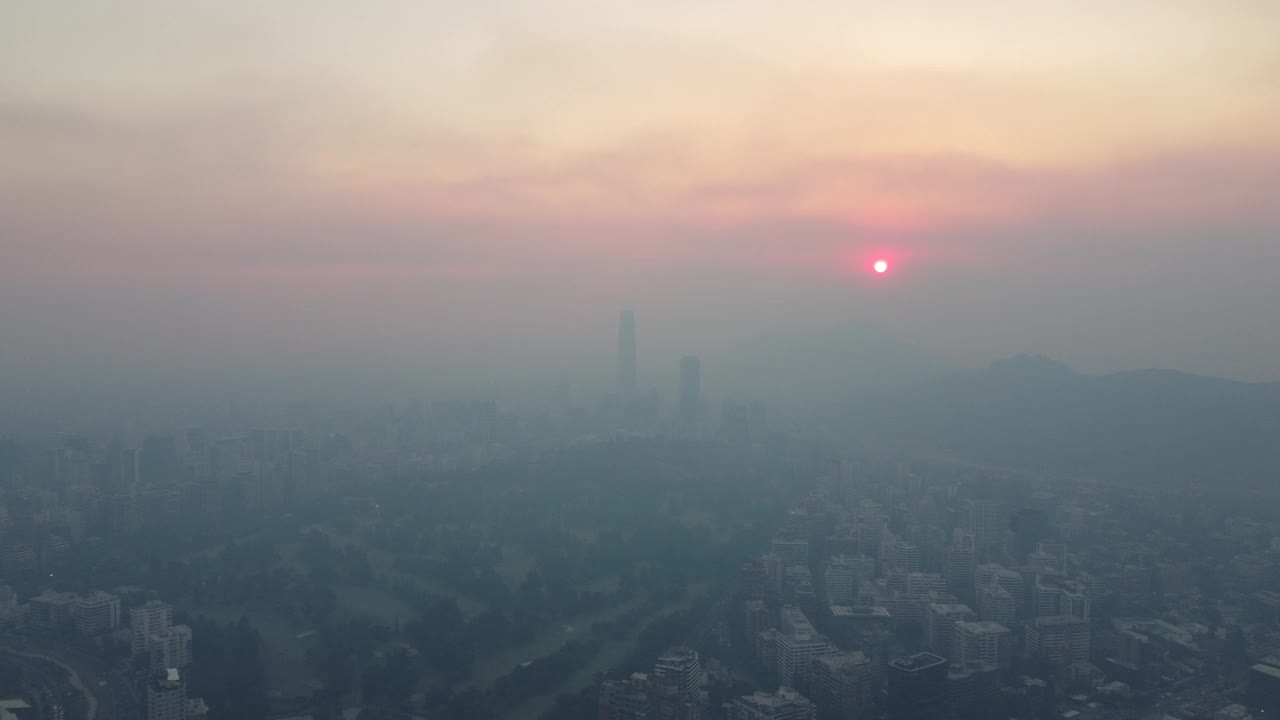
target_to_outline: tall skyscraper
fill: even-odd
[[[978,589],[978,596],[979,616],[981,620],[996,622],[1006,626],[1012,625],[1017,619],[1017,607],[1015,598],[1007,590],[995,584]]]
[[[174,668],[184,668],[189,665],[192,659],[191,654],[191,629],[184,625],[177,625],[153,634],[149,637],[148,645],[150,656],[150,664],[152,671]]]
[[[779,634],[777,644],[775,670],[780,681],[789,686],[797,686],[808,690],[813,659],[820,657],[837,654],[839,650],[830,644],[825,636],[807,633],[784,633]]]
[[[962,529],[955,529],[953,542],[946,550],[944,556],[944,573],[949,591],[962,597],[969,597],[974,591],[976,564],[976,544],[972,533]]]
[[[130,611],[130,625],[132,633],[131,642],[131,649],[134,655],[140,655],[148,651],[148,643],[151,636],[167,630],[172,624],[174,610],[172,606],[162,602],[153,600],[141,606],[135,607]]]
[[[637,357],[634,313],[629,310],[621,311],[619,327],[617,358],[617,392],[620,398],[630,398],[634,396],[637,388]]]
[[[953,648],[954,630],[957,623],[972,621],[978,619],[973,611],[966,605],[951,603],[933,603],[927,606],[925,628],[926,643],[932,652],[946,658],[954,658]]]
[[[120,618],[120,597],[103,591],[95,591],[89,595],[77,598],[72,609],[74,623],[77,630],[82,636],[91,637],[101,635],[118,629]]]
[[[930,653],[919,653],[915,655],[894,660],[888,664],[886,695],[886,708],[890,716],[896,720],[930,720],[946,715],[946,685],[948,661],[944,658]]]
[[[680,418],[683,429],[687,431],[696,430],[698,423],[701,397],[700,361],[698,357],[690,355],[682,358],[680,365]]]
[[[749,644],[753,644],[759,634],[769,628],[769,612],[767,606],[763,600],[748,600],[744,603],[745,625],[745,635]]]
[[[818,634],[810,621],[799,608],[792,606],[783,606],[781,610],[780,632],[777,639],[775,670],[781,682],[792,687],[800,686],[807,689],[812,659],[828,655],[838,654],[838,650],[831,645],[826,637]]]
[[[682,700],[697,700],[703,684],[704,678],[697,652],[690,648],[681,646],[672,648],[659,657],[655,665],[654,676],[669,679]]]
[[[859,582],[873,578],[859,573],[859,568],[851,558],[843,555],[834,555],[828,562],[824,575],[824,583],[827,605],[853,605],[857,592]]]
[[[812,694],[814,702],[827,716],[841,720],[860,720],[870,716],[874,704],[872,664],[862,652],[848,653],[817,658],[812,665]]]
[[[810,549],[808,540],[801,537],[793,537],[789,535],[778,535],[772,539],[770,552],[780,557],[784,566],[808,566]]]
[[[998,666],[1007,671],[1011,662],[1012,648],[1011,633],[1005,626],[991,621],[959,622],[955,624],[952,644],[953,654],[950,659],[956,664],[979,663]]]
[[[600,720],[643,720],[655,718],[669,718],[673,720],[696,720],[702,716],[699,701],[690,699],[678,678],[656,674],[633,673],[627,680],[606,680],[600,684],[596,718]]]
[[[648,676],[643,673],[635,673],[627,680],[605,680],[599,687],[597,716],[598,720],[641,720],[648,717],[652,709],[648,691]]]
[[[1045,660],[1058,667],[1064,667],[1073,663],[1088,662],[1090,654],[1090,626],[1087,620],[1068,615],[1035,618],[1025,626],[1025,652],[1027,657]]]
[[[919,548],[913,544],[891,536],[882,542],[880,548],[880,556],[882,572],[891,569],[902,569],[908,572],[916,572],[920,571],[921,555]]]
[[[1006,524],[1001,516],[1000,505],[994,501],[986,500],[971,500],[969,506],[968,529],[972,534],[980,552],[990,552],[999,545]]]
[[[178,670],[171,668],[153,672],[148,680],[147,691],[147,720],[184,720],[187,702],[185,682]]]

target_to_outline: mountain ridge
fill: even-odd
[[[863,444],[928,449],[980,462],[1104,478],[1185,483],[1223,482],[1256,487],[1280,477],[1280,454],[1273,449],[1280,443],[1280,383],[1254,383],[1156,368],[1095,376],[1082,374],[1044,356],[1022,355],[996,360],[985,368],[963,371],[903,388],[865,395],[843,409],[851,435]]]

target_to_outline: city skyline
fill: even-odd
[[[1257,720],[1280,711],[1280,313],[1280,0],[805,0],[482,0],[457,4],[411,0],[9,0],[0,11],[0,720]]]
[[[1280,106],[1272,83],[1280,55],[1269,30],[1280,21],[1280,6],[1258,0],[1110,4],[1104,9],[1067,4],[822,2],[782,11],[766,3],[495,3],[448,8],[387,1],[360,5],[234,2],[183,4],[129,0],[107,5],[20,3],[0,32],[0,240],[5,251],[0,300],[9,364],[35,373],[93,354],[97,368],[170,367],[205,372],[384,364],[432,366],[439,374],[513,371],[494,356],[549,368],[592,345],[561,327],[605,328],[598,307],[632,307],[646,316],[646,347],[723,349],[774,326],[865,322],[961,367],[1020,352],[1044,353],[1092,373],[1160,366],[1250,380],[1280,380],[1280,336],[1275,324],[1280,136]],[[882,277],[869,270],[880,257],[892,266]]]

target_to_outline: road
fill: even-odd
[[[52,656],[26,652],[7,648],[3,651],[9,655],[32,660],[43,661],[57,666],[67,673],[67,682],[85,698],[85,720],[97,720],[97,700],[95,694],[86,688],[79,675],[74,669]],[[27,667],[37,675],[45,679],[46,690],[52,682],[39,667]]]
[[[127,679],[115,672],[102,660],[79,650],[64,647],[53,648],[34,643],[25,643],[22,651],[4,647],[3,651],[17,657],[52,662],[68,674],[68,683],[85,698],[85,720],[135,720],[140,717],[138,701],[129,687]]]
[[[47,662],[37,662],[28,658],[14,656],[10,658],[20,667],[25,679],[24,683],[33,695],[33,704],[37,720],[47,720],[52,714],[49,705],[59,701],[59,691],[67,687],[65,678]]]

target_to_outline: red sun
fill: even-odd
[[[873,265],[874,271],[878,274],[882,274],[888,271],[889,266],[886,260],[881,259],[876,261]]]

